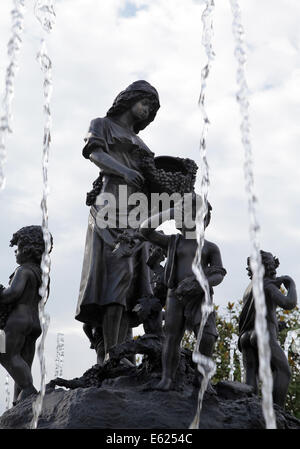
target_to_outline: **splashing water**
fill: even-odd
[[[49,32],[52,30],[55,23],[56,17],[54,6],[55,1],[53,0],[36,0],[34,8],[34,13],[36,17],[45,31]]]
[[[42,337],[38,349],[38,353],[40,362],[41,378],[41,384],[40,391],[36,400],[33,404],[33,418],[31,424],[31,428],[37,428],[38,420],[42,409],[43,399],[45,394],[46,378],[46,371],[44,351],[45,340],[49,325],[50,317],[45,312],[45,305],[47,301],[49,290],[51,260],[49,255],[51,250],[51,236],[48,227],[48,206],[47,202],[49,190],[48,181],[48,168],[51,137],[52,122],[50,106],[50,102],[52,94],[52,63],[47,51],[45,39],[41,39],[41,48],[37,55],[37,59],[44,75],[43,91],[44,95],[44,114],[45,120],[44,127],[43,150],[42,166],[43,178],[43,195],[41,203],[42,217],[42,225],[45,248],[41,263],[42,275],[42,284],[39,292],[42,298],[39,303],[39,316],[42,329]],[[46,0],[37,0],[34,9],[35,15],[45,31],[49,33],[52,29],[55,20],[54,1]]]
[[[57,336],[56,358],[55,363],[55,372],[54,376],[55,378],[60,377],[62,377],[63,373],[64,353],[64,334],[62,333],[58,333]]]
[[[294,336],[294,331],[292,330],[293,331],[288,331],[284,344],[284,351],[287,358],[288,358],[288,355],[289,349],[293,340]]]
[[[238,339],[238,335],[237,335],[233,333],[230,340],[230,348],[229,352],[230,358],[229,368],[230,366],[229,375],[229,379],[230,381],[234,381],[234,375],[235,367],[234,356],[236,352],[237,345]]]
[[[33,413],[33,418],[30,425],[30,428],[35,429],[37,428],[38,420],[42,409],[43,399],[45,394],[46,380],[46,367],[45,363],[44,350],[45,340],[49,325],[50,319],[49,315],[45,314],[42,306],[39,305],[39,314],[42,331],[42,337],[38,347],[38,354],[40,362],[41,380],[41,384],[40,391],[35,401],[32,405]],[[40,304],[43,300],[41,298]]]
[[[241,383],[245,383],[245,372],[244,368],[243,357],[242,353],[238,350],[237,353],[239,360],[240,371],[240,375]]]
[[[209,381],[215,372],[216,366],[213,360],[203,355],[199,352],[199,348],[205,324],[209,315],[213,310],[213,306],[211,298],[209,285],[201,264],[201,257],[204,244],[204,235],[205,231],[204,224],[204,219],[208,211],[207,197],[210,183],[209,180],[209,169],[206,157],[206,144],[208,129],[210,123],[206,112],[205,105],[206,82],[210,72],[212,62],[215,56],[212,46],[213,28],[213,21],[212,16],[214,9],[214,0],[205,0],[206,7],[202,15],[203,30],[202,41],[207,57],[207,62],[201,72],[201,88],[199,100],[199,106],[202,114],[203,120],[202,134],[200,140],[200,159],[201,181],[201,192],[202,204],[197,214],[196,223],[196,230],[198,246],[192,268],[195,275],[205,294],[202,306],[202,317],[196,343],[193,353],[193,360],[197,365],[198,370],[203,376],[199,393],[197,411],[193,421],[190,426],[190,429],[198,429],[204,394],[207,388]]]
[[[244,371],[243,358],[242,354],[238,349],[238,339],[239,339],[238,335],[233,333],[230,341],[229,350],[229,355],[230,359],[229,366],[229,378],[230,382],[235,380],[234,374],[236,367],[234,359],[235,354],[238,358],[239,362],[240,374],[240,378],[242,383],[245,381],[244,377],[245,375]]]
[[[294,341],[292,343],[292,351],[297,354],[300,355],[300,328],[299,328],[294,331],[295,332],[294,337]]]
[[[10,377],[7,373],[6,375],[5,382],[5,395],[6,411],[9,410],[10,406]]]
[[[12,132],[12,103],[15,89],[14,87],[15,79],[18,68],[18,59],[22,43],[22,36],[24,28],[24,20],[25,0],[13,0],[13,8],[11,12],[12,25],[11,30],[11,36],[8,43],[7,48],[9,59],[9,63],[6,71],[5,86],[5,92],[2,105],[4,110],[1,116],[0,127],[0,190],[4,189],[6,181],[4,171],[4,165],[6,161],[6,143],[7,135]]]
[[[273,384],[273,380],[270,365],[270,353],[269,338],[266,319],[266,308],[263,284],[264,268],[262,264],[258,239],[260,228],[257,218],[256,207],[257,203],[257,199],[254,193],[254,180],[252,151],[250,135],[249,106],[249,95],[245,72],[246,55],[244,37],[244,30],[241,19],[241,11],[237,0],[230,0],[231,8],[233,16],[233,23],[232,28],[235,41],[235,51],[234,53],[238,63],[237,76],[238,90],[236,98],[239,105],[242,117],[241,129],[243,146],[245,151],[244,173],[248,198],[248,206],[250,221],[250,236],[251,248],[250,263],[253,276],[252,283],[256,314],[255,321],[255,326],[258,342],[259,368],[259,376],[262,383],[262,407],[267,429],[276,428],[276,421],[273,406],[272,390]]]
[[[295,329],[297,330],[292,330],[288,331],[284,344],[284,351],[287,358],[288,358],[288,356],[289,348],[292,347],[292,351],[300,355],[300,329]]]

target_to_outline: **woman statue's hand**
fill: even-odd
[[[141,188],[145,180],[143,176],[137,171],[132,169],[127,169],[123,176],[125,181],[127,184],[137,188]]]

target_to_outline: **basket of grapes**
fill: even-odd
[[[193,191],[196,178],[197,168],[198,170],[197,164],[191,159],[178,157],[164,156],[152,157],[146,154],[142,159],[142,172],[146,180],[148,189],[151,192],[162,193],[164,192],[170,194],[179,192],[181,195]]]

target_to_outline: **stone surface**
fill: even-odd
[[[253,392],[253,388],[251,386],[239,382],[221,381],[215,387],[217,394],[224,399],[229,399],[233,400],[251,396]]]
[[[111,360],[103,366],[96,365],[85,372],[82,377],[69,380],[63,379],[54,379],[47,386],[41,415],[38,424],[38,428],[49,429],[188,429],[196,413],[198,396],[197,379],[197,371],[192,361],[191,352],[182,348],[174,389],[166,392],[155,390],[161,376],[161,341],[156,336],[148,335],[131,342],[123,343],[110,352]],[[205,393],[200,421],[200,429],[264,429],[264,424],[260,399],[252,393],[251,387],[237,382],[222,381],[214,386],[210,385]],[[0,429],[20,429],[29,427],[32,417],[32,401],[35,396],[30,396],[0,416]],[[287,413],[279,407],[275,406],[278,429],[300,429],[300,421]],[[135,353],[145,354],[140,366],[133,366],[126,358]]]
[[[123,376],[103,382],[100,388],[93,387],[70,390],[59,388],[46,393],[44,400],[43,410],[39,420],[38,428],[57,429],[187,429],[194,417],[197,403],[197,391],[191,387],[186,388],[182,391],[175,391],[163,392],[151,389],[148,384],[140,385],[139,379],[134,376]],[[223,382],[221,387],[217,385],[205,395],[199,428],[206,429],[260,429],[264,427],[260,400],[253,394],[245,392],[240,383]],[[13,429],[28,428],[32,417],[31,403],[32,397],[23,401],[2,415],[0,422],[0,429]],[[281,429],[300,429],[300,421],[276,406],[277,427]],[[234,399],[229,398],[234,392]]]

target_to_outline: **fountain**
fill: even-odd
[[[209,169],[206,156],[206,143],[209,121],[206,111],[205,104],[206,83],[210,72],[212,62],[215,56],[212,45],[213,27],[213,21],[212,16],[214,8],[214,0],[207,0],[205,9],[202,16],[203,28],[203,32],[202,43],[205,49],[207,57],[207,62],[201,73],[201,88],[199,100],[199,104],[203,119],[203,123],[202,132],[200,140],[200,161],[201,189],[200,193],[202,200],[202,205],[197,214],[196,223],[196,228],[198,247],[193,265],[193,270],[201,287],[205,293],[205,297],[202,307],[202,317],[193,354],[193,360],[196,364],[203,377],[199,392],[197,412],[193,421],[190,426],[191,429],[199,428],[199,424],[204,394],[207,388],[209,380],[215,372],[216,367],[214,361],[206,357],[199,352],[199,348],[205,324],[209,315],[213,310],[213,307],[208,282],[201,265],[201,257],[204,244],[204,238],[205,230],[204,223],[208,210],[207,198],[209,187]]]
[[[9,59],[9,64],[6,71],[5,88],[5,92],[3,100],[3,106],[4,112],[1,116],[0,133],[0,190],[4,189],[5,183],[4,164],[6,160],[6,141],[8,134],[12,132],[12,103],[15,92],[14,84],[16,75],[18,68],[18,60],[20,51],[22,44],[22,36],[24,28],[24,20],[25,0],[13,0],[13,8],[11,11],[12,25],[11,32],[11,36],[8,43],[7,48]]]
[[[118,391],[139,379],[143,379],[154,400],[156,407],[163,407],[163,394],[172,401],[176,395],[170,392],[157,393],[153,379],[157,379],[161,347],[160,342],[157,336],[135,342],[138,349],[145,349],[144,353],[140,352],[142,359],[138,366],[132,366],[126,357],[134,353],[131,342],[125,342],[112,348],[103,366],[99,363],[86,372],[82,377],[69,380],[61,379],[63,372],[64,350],[64,334],[58,332],[55,365],[55,380],[50,382],[46,394],[46,370],[44,350],[45,340],[49,325],[49,315],[44,311],[48,296],[48,290],[51,262],[49,254],[51,249],[51,239],[48,227],[48,168],[52,128],[50,103],[52,92],[52,62],[48,54],[45,37],[43,37],[37,58],[44,76],[44,115],[43,166],[42,226],[45,249],[41,263],[42,273],[41,300],[39,304],[39,316],[42,329],[42,337],[38,350],[41,373],[41,381],[40,392],[32,405],[33,417],[28,427],[37,429],[44,402],[50,396],[54,403],[61,399],[65,407],[74,400],[73,391],[79,388],[80,405],[87,406],[89,402],[89,387],[103,387],[97,389],[99,403],[106,400],[102,393],[110,395],[114,390]],[[194,408],[188,403],[183,405],[188,411],[185,423],[191,429],[198,429],[206,425],[204,410],[204,396],[206,392],[214,415],[221,410],[226,415],[229,397],[222,396],[221,389],[216,388],[217,393],[212,394],[208,387],[216,368],[215,360],[200,353],[200,344],[207,319],[213,309],[212,299],[209,284],[201,264],[205,233],[204,220],[208,213],[209,171],[206,153],[208,128],[210,124],[206,109],[206,88],[208,78],[215,55],[212,47],[214,0],[205,0],[205,9],[202,15],[203,29],[202,43],[206,51],[207,61],[201,72],[201,90],[199,100],[199,105],[203,121],[200,144],[201,195],[202,203],[197,219],[197,237],[198,247],[193,264],[193,271],[205,294],[205,298],[202,308],[202,318],[192,358],[202,376],[197,400],[193,404]],[[250,221],[250,237],[252,246],[251,263],[255,301],[260,367],[260,378],[262,382],[262,408],[267,428],[276,428],[275,416],[272,402],[272,374],[270,368],[270,352],[265,319],[265,302],[262,281],[264,272],[261,262],[258,239],[259,227],[256,211],[257,198],[254,193],[253,180],[252,153],[249,128],[249,111],[248,90],[244,70],[245,58],[245,45],[239,7],[237,0],[230,0],[233,13],[233,30],[236,41],[235,55],[238,61],[238,78],[239,90],[237,98],[242,114],[242,141],[245,148],[245,175]],[[55,21],[54,0],[37,0],[35,4],[35,14],[45,33],[51,32]],[[191,390],[191,377],[194,373],[188,353],[184,352],[185,348],[181,348],[181,361],[178,378]],[[5,149],[4,138],[11,127],[2,125],[0,131],[0,189],[4,186],[3,166]],[[230,341],[229,381],[234,382],[235,360],[238,336],[233,334]],[[238,391],[240,402],[255,401],[250,390],[246,388]],[[298,348],[295,331],[289,331],[284,348],[287,353],[291,344]],[[12,90],[7,90],[7,124],[11,116],[11,106]],[[129,389],[126,393],[116,394],[119,405],[124,399],[129,403],[127,396]],[[7,80],[7,86],[12,86],[15,69]],[[55,390],[55,385],[70,388],[67,392]],[[243,377],[242,354],[238,353],[242,379]],[[17,404],[16,410],[26,409],[26,403]],[[217,417],[215,422],[224,424],[221,418]],[[21,16],[18,16],[19,20],[18,30],[21,30],[20,24]],[[18,5],[24,6],[24,1],[18,1]],[[8,393],[8,376],[5,389]],[[182,373],[185,373],[186,379],[182,380]],[[105,417],[101,423],[105,428]],[[6,404],[10,398],[7,392]],[[229,422],[228,415],[224,422]],[[143,398],[149,397],[146,392]],[[217,405],[212,400],[219,401]]]
[[[255,318],[255,326],[258,340],[259,356],[259,371],[262,384],[262,406],[267,428],[271,429],[276,428],[276,421],[273,407],[272,392],[272,376],[270,364],[270,355],[269,340],[266,321],[266,308],[263,287],[263,279],[264,271],[261,260],[258,235],[259,235],[260,228],[257,217],[257,198],[254,192],[254,179],[252,150],[250,134],[249,105],[249,96],[248,87],[245,74],[246,50],[244,36],[244,31],[241,19],[241,11],[237,0],[230,0],[233,17],[233,23],[232,27],[236,45],[235,50],[235,55],[238,63],[237,76],[237,81],[239,89],[236,96],[240,108],[242,119],[241,127],[242,138],[245,154],[244,172],[245,176],[246,190],[248,197],[248,208],[250,220],[250,238],[252,249],[250,261],[253,274],[253,291],[255,302],[256,317]]]
[[[42,226],[45,245],[45,250],[41,263],[42,273],[42,285],[40,289],[41,300],[39,303],[39,316],[42,329],[42,337],[38,349],[38,353],[40,361],[41,377],[41,382],[40,391],[36,400],[33,404],[33,418],[31,424],[31,428],[36,428],[38,423],[38,419],[42,409],[43,399],[45,394],[46,376],[46,371],[44,349],[45,339],[49,325],[50,317],[45,311],[45,307],[48,297],[49,278],[51,262],[49,254],[51,250],[51,238],[48,226],[48,206],[47,201],[49,189],[48,182],[48,168],[51,137],[52,118],[51,117],[50,103],[52,92],[52,63],[47,51],[45,38],[42,38],[40,50],[37,55],[37,59],[44,74],[44,83],[43,87],[44,93],[44,113],[45,121],[44,128],[42,169],[43,173],[43,197],[41,202],[42,216]],[[50,33],[55,21],[54,0],[37,0],[35,4],[35,14],[42,26],[44,32]]]
[[[260,257],[258,237],[259,231],[256,209],[257,198],[254,193],[252,152],[250,136],[248,88],[246,80],[244,67],[246,60],[246,55],[244,39],[244,33],[239,5],[237,0],[230,0],[233,17],[233,32],[236,44],[235,53],[238,62],[237,79],[239,90],[236,97],[239,104],[242,116],[241,130],[242,134],[242,142],[245,149],[245,162],[244,169],[245,173],[246,191],[248,195],[248,204],[250,220],[250,238],[252,246],[251,265],[254,273],[253,277],[256,314],[256,328],[258,337],[260,368],[260,376],[262,383],[262,405],[267,428],[276,428],[276,424],[272,398],[272,377],[270,365],[270,352],[265,318],[266,310],[262,281],[264,272]],[[198,428],[203,397],[209,379],[214,374],[215,368],[214,362],[208,360],[199,353],[198,349],[206,319],[211,311],[211,303],[208,284],[201,266],[201,254],[204,238],[204,218],[207,211],[207,199],[209,184],[209,178],[208,165],[206,157],[206,138],[209,122],[205,108],[205,96],[206,80],[209,74],[211,63],[214,57],[211,40],[213,31],[212,22],[212,14],[214,6],[213,0],[206,0],[206,8],[202,16],[203,26],[203,44],[206,50],[208,61],[201,74],[201,90],[199,102],[204,121],[200,145],[201,169],[201,195],[203,202],[203,206],[197,217],[197,227],[198,249],[194,264],[194,271],[200,284],[205,292],[205,302],[203,306],[203,316],[193,356],[193,360],[198,364],[198,368],[204,376],[199,394],[199,403],[196,416],[190,428]],[[230,352],[231,358],[233,358],[234,350],[231,345]],[[230,378],[234,377],[231,370]]]
[[[51,121],[50,102],[52,90],[51,61],[48,55],[44,37],[41,43],[41,48],[37,56],[37,58],[44,73],[44,112],[45,118],[43,150],[43,179],[44,185],[41,205],[42,213],[42,226],[45,244],[45,251],[42,261],[41,266],[43,274],[40,292],[42,299],[39,304],[39,314],[42,331],[42,337],[38,348],[41,370],[41,390],[36,401],[33,405],[34,414],[31,427],[36,429],[39,414],[41,410],[43,398],[45,391],[45,374],[44,343],[49,323],[49,316],[44,312],[44,307],[47,300],[50,268],[50,264],[51,238],[48,227],[48,211],[47,207],[48,185],[48,162],[51,137],[50,133],[51,129]],[[13,0],[14,5],[11,12],[12,20],[12,34],[8,44],[9,65],[6,72],[5,89],[5,93],[3,103],[4,113],[1,117],[0,138],[0,191],[5,187],[4,165],[6,158],[6,142],[7,134],[12,132],[12,102],[14,95],[14,83],[16,74],[18,67],[18,58],[22,42],[22,35],[24,27],[24,18],[25,0]],[[34,8],[34,13],[41,24],[45,32],[49,33],[52,29],[55,17],[54,6],[54,1],[50,0],[36,0]]]

